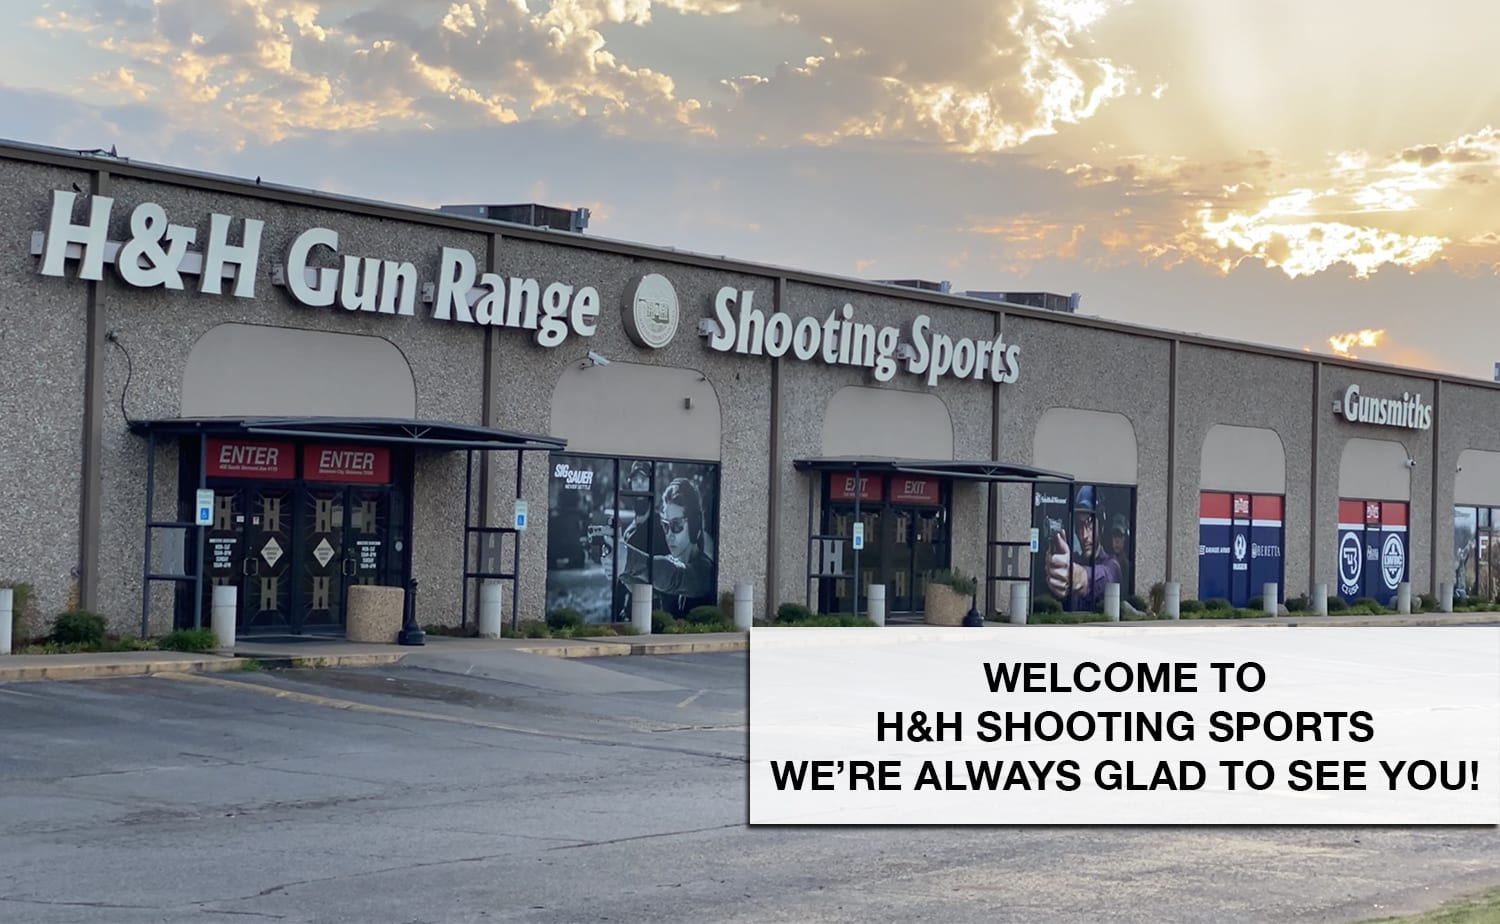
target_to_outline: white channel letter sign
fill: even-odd
[[[1420,393],[1413,395],[1405,391],[1400,399],[1364,397],[1358,384],[1352,384],[1345,391],[1341,407],[1342,416],[1349,422],[1427,430],[1431,428],[1433,407],[1423,402]]]
[[[934,387],[943,376],[1011,384],[1019,378],[1019,344],[1007,344],[1003,336],[987,339],[955,338],[933,331],[930,316],[916,315],[902,328],[854,321],[854,307],[847,303],[823,319],[807,316],[794,320],[782,311],[767,314],[754,306],[754,291],[725,286],[718,291],[714,304],[714,318],[718,329],[710,334],[709,345],[714,351],[780,357],[789,353],[804,362],[819,358],[826,364],[870,368],[876,381],[889,382],[903,365],[907,373],[925,377],[926,385]]]
[[[573,336],[590,338],[597,332],[602,299],[597,287],[478,271],[475,255],[463,248],[441,247],[436,281],[423,281],[415,263],[340,252],[340,232],[322,226],[304,229],[269,267],[271,280],[300,305],[413,318],[418,299],[429,305],[435,321],[533,331],[536,344],[554,349]],[[1003,339],[953,337],[933,330],[931,317],[919,313],[900,328],[856,321],[854,307],[846,303],[823,319],[763,311],[754,306],[755,291],[724,285],[714,299],[714,321],[702,320],[699,333],[709,334],[712,351],[780,357],[870,369],[878,382],[890,382],[901,369],[933,386],[945,377],[1010,384],[1018,380],[1020,347]],[[145,201],[132,208],[126,241],[108,240],[114,198],[87,194],[81,208],[76,191],[53,190],[47,230],[32,233],[31,248],[42,275],[62,277],[73,260],[79,280],[101,280],[107,262],[127,286],[184,290],[183,275],[199,275],[198,292],[222,296],[227,279],[234,297],[254,298],[265,222],[247,217],[240,221],[239,243],[230,243],[235,218],[211,213],[201,252],[190,249],[200,240],[200,227],[171,223],[163,206]],[[623,293],[624,325],[629,338],[644,349],[659,349],[670,343],[679,328],[680,310],[675,289],[665,276],[651,272],[640,277]]]
[[[135,206],[129,220],[130,238],[121,243],[107,240],[114,198],[100,195],[89,196],[87,218],[80,223],[73,220],[76,192],[54,189],[47,231],[33,234],[31,253],[41,256],[40,274],[62,278],[68,258],[79,259],[78,279],[102,281],[104,263],[112,263],[120,279],[128,285],[145,288],[161,286],[173,290],[185,289],[182,274],[198,274],[201,293],[220,295],[225,277],[234,279],[232,295],[243,298],[255,297],[255,269],[258,264],[263,222],[255,219],[244,219],[238,246],[228,243],[232,217],[214,212],[210,217],[208,239],[202,253],[187,250],[197,240],[198,228],[170,223],[162,206],[148,201]]]
[[[413,262],[339,253],[339,232],[318,226],[300,232],[281,259],[271,266],[271,280],[302,306],[413,317],[417,298],[431,305],[434,320],[532,330],[541,347],[556,347],[573,334],[590,338],[596,331],[601,298],[596,288],[477,272],[474,255],[463,249],[443,247],[437,283],[423,283]],[[109,241],[108,232],[115,200],[109,196],[86,195],[82,220],[75,221],[79,195],[74,191],[54,190],[47,229],[32,234],[31,253],[39,258],[39,273],[63,278],[68,261],[77,261],[77,279],[102,281],[105,263],[113,264],[121,281],[133,287],[184,290],[183,275],[199,275],[199,292],[221,296],[225,280],[232,280],[232,295],[254,299],[264,221],[244,218],[237,245],[229,241],[234,218],[217,212],[210,216],[206,242],[201,252],[189,249],[200,239],[200,228],[171,223],[164,208],[153,201],[136,204],[129,218],[130,237],[124,241]]]

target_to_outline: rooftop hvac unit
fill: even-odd
[[[982,290],[970,290],[963,293],[966,297],[1026,306],[1067,313],[1076,313],[1081,299],[1081,294],[1076,292],[1066,296],[1059,294],[1043,292],[1006,292]]]
[[[564,231],[582,233],[588,224],[591,212],[588,208],[569,209],[532,203],[519,204],[493,204],[445,205],[438,207],[440,212]]]
[[[916,279],[897,280],[893,279],[873,280],[878,284],[891,285],[940,293],[949,293],[952,284],[948,281],[935,281]]]

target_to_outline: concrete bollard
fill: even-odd
[[[1408,615],[1412,612],[1411,595],[1411,587],[1409,582],[1403,582],[1398,585],[1397,592],[1397,612],[1404,615]]]
[[[1438,600],[1440,612],[1447,613],[1453,613],[1454,600],[1453,585],[1450,583],[1439,583],[1439,589]]]
[[[1328,584],[1324,582],[1313,583],[1310,604],[1315,615],[1324,616],[1328,615]]]
[[[1105,584],[1103,599],[1104,613],[1110,622],[1120,622],[1120,598],[1121,584],[1114,582],[1110,582]]]
[[[882,584],[870,584],[867,588],[867,599],[868,611],[866,615],[876,626],[884,626],[886,619],[886,587]]]
[[[1180,619],[1180,582],[1166,582],[1164,589],[1163,611],[1167,619],[1174,620]]]
[[[1279,586],[1275,583],[1268,582],[1263,584],[1262,601],[1262,609],[1265,614],[1275,616],[1279,614]]]
[[[13,618],[13,590],[9,588],[0,588],[0,655],[8,655],[12,653],[13,640],[12,636]]]
[[[653,588],[651,584],[632,584],[632,620],[634,629],[638,635],[648,635],[652,634]]]
[[[753,585],[747,582],[735,583],[733,590],[733,623],[737,631],[750,631],[753,621]]]
[[[1015,625],[1026,625],[1029,611],[1029,586],[1023,582],[1011,583],[1010,592],[1009,623]]]
[[[497,582],[485,581],[479,587],[479,618],[478,635],[483,638],[502,638],[503,618],[503,585]]]
[[[212,587],[211,610],[211,625],[215,640],[216,647],[220,649],[232,649],[235,645],[236,637],[237,604],[238,588],[232,585],[216,585]]]

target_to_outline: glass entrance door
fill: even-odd
[[[887,614],[921,612],[925,606],[925,586],[930,573],[950,567],[949,513],[945,486],[935,478],[895,476],[886,479],[870,476],[831,475],[828,481],[823,527],[823,559],[818,570],[821,575],[854,575],[855,569],[850,541],[855,521],[854,491],[860,491],[859,519],[864,525],[865,545],[859,556],[857,591],[851,578],[821,578],[818,605],[823,613],[853,612],[857,601],[861,614],[868,610],[868,586],[878,584],[885,585]]]
[[[343,625],[344,579],[349,573],[345,552],[347,488],[318,486],[305,489],[299,503],[299,540],[297,602],[292,630],[300,635],[304,630],[331,629]]]
[[[249,484],[215,488],[214,520],[206,538],[207,569],[203,613],[211,612],[212,585],[232,585],[238,588],[238,630],[245,632],[282,632],[331,631],[345,625],[346,588],[351,584],[386,584],[400,581],[399,558],[392,556],[392,495],[389,487],[327,486],[298,487],[264,484]]]
[[[238,629],[245,631],[285,629],[292,618],[292,571],[293,530],[291,521],[294,493],[292,487],[264,484],[215,487],[214,519],[206,538],[207,566],[203,610],[205,615],[211,612],[213,586],[232,585],[238,587]]]
[[[950,554],[947,509],[942,507],[915,509],[911,511],[911,530],[912,566],[910,581],[913,591],[906,603],[908,611],[921,613],[925,608],[925,590],[928,576],[934,572],[949,568],[951,559]]]
[[[299,546],[301,550],[297,594],[299,605],[294,613],[293,632],[337,629],[345,624],[344,606],[349,584],[380,584],[387,566],[390,514],[390,489],[361,486],[310,486],[302,492]]]
[[[857,521],[864,525],[864,544],[857,557],[850,540],[840,539],[832,540],[839,565],[839,572],[848,576],[824,581],[820,594],[820,610],[825,613],[852,613],[855,609],[857,592],[860,612],[868,610],[867,588],[869,584],[880,581],[888,544],[882,526],[889,518],[882,515],[881,507],[861,507]],[[852,538],[855,519],[853,507],[840,505],[831,509],[828,514],[828,534]]]

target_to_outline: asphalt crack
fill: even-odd
[[[566,845],[550,848],[549,851],[562,850],[568,850],[663,838],[743,827],[743,822],[731,823],[677,831],[662,832]]]

